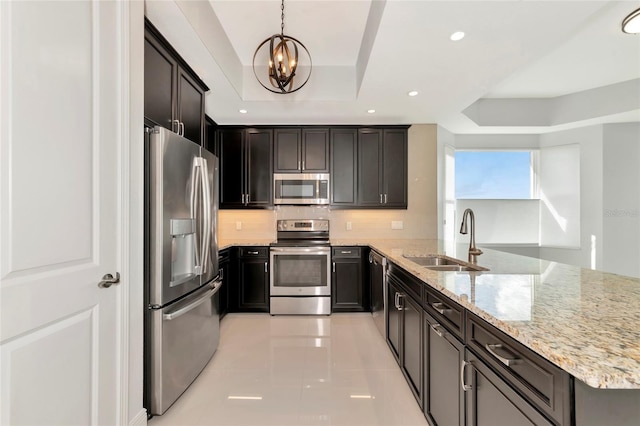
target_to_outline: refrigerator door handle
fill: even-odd
[[[163,320],[172,320],[181,316],[196,308],[207,300],[209,300],[213,295],[219,291],[222,285],[222,280],[217,279],[210,284],[210,289],[200,297],[191,303],[187,305],[173,311],[163,314]]]
[[[200,250],[200,243],[201,237],[197,231],[198,227],[197,215],[200,199],[200,195],[198,189],[201,181],[198,176],[201,172],[201,165],[198,157],[193,159],[191,176],[190,209],[190,215],[194,220],[196,224],[196,229],[194,241],[195,265],[195,275],[202,275],[202,254]]]
[[[203,213],[204,225],[202,229],[203,234],[202,239],[202,272],[207,273],[207,267],[210,261],[211,254],[210,249],[212,228],[211,213],[212,204],[211,197],[211,190],[209,180],[208,165],[205,158],[199,157],[199,161],[201,166],[201,172],[200,176],[201,180],[201,189]]]

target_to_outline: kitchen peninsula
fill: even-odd
[[[572,407],[562,415],[567,420],[569,410],[575,410],[576,424],[596,425],[599,421],[620,419],[621,424],[630,419],[640,419],[640,292],[640,279],[633,278],[487,249],[478,258],[478,264],[489,270],[480,272],[444,272],[429,270],[406,258],[439,254],[462,260],[467,259],[467,244],[447,245],[443,241],[408,239],[389,240],[361,239],[355,240],[331,239],[332,246],[367,246],[385,256],[390,263],[414,278],[424,288],[424,293],[437,294],[463,309],[466,320],[461,336],[468,338],[474,317],[477,323],[486,323],[567,373],[567,390],[562,398],[570,399]],[[265,241],[221,242],[221,247],[230,247],[234,245],[269,244]],[[554,401],[548,400],[549,407],[553,407]],[[566,424],[561,420],[553,421],[558,424]]]

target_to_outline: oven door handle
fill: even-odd
[[[330,247],[271,247],[270,250],[274,253],[287,253],[316,254],[330,254]]]

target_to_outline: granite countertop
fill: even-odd
[[[223,250],[235,246],[268,246],[275,240],[271,239],[240,239],[236,240],[220,239],[218,242],[219,250]]]
[[[468,245],[448,245],[438,240],[420,240],[332,239],[331,243],[338,246],[357,245],[371,247],[433,288],[439,291],[588,385],[595,388],[628,389],[640,389],[640,279],[585,269],[574,266],[482,248],[484,253],[477,258],[477,264],[490,270],[481,272],[438,272],[420,266],[404,257],[440,254],[466,261]],[[267,245],[271,242],[253,240],[238,242],[223,242],[227,245]]]
[[[484,254],[478,256],[477,264],[490,270],[482,273],[458,272],[437,272],[418,265],[402,256],[421,256],[437,253],[467,261],[468,244],[446,247],[438,240],[372,240],[367,244],[427,284],[441,292],[593,388],[640,389],[640,279],[633,278],[482,248]],[[335,244],[347,244],[345,240]]]

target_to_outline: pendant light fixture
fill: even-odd
[[[622,25],[622,31],[626,33],[633,34],[640,34],[640,9],[637,9],[630,14],[623,20]]]
[[[258,82],[266,89],[274,93],[285,94],[297,91],[307,83],[311,74],[312,66],[311,56],[305,45],[295,38],[284,34],[284,0],[281,1],[281,34],[275,34],[263,41],[256,50],[253,57],[253,69]]]

